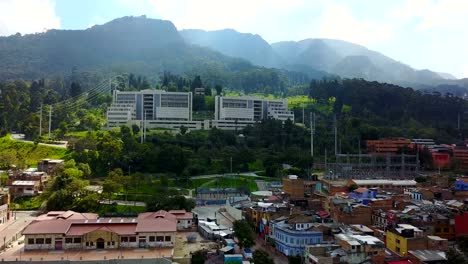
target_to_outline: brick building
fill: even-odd
[[[391,153],[396,154],[403,148],[407,148],[411,146],[411,141],[410,139],[402,138],[384,138],[386,139],[372,140],[368,140],[366,141],[367,151],[369,153]]]
[[[303,179],[302,179],[295,175],[290,175],[282,179],[283,188],[283,192],[288,195],[291,200],[297,200],[304,199],[305,188]]]

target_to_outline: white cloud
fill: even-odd
[[[366,46],[388,40],[392,37],[394,28],[389,24],[385,24],[374,21],[359,19],[355,17],[349,8],[344,5],[338,4],[331,4],[325,8],[320,21],[319,35],[323,38],[328,38],[341,39]]]
[[[0,35],[3,36],[11,35],[19,32],[23,34],[41,32],[51,29],[60,28],[60,19],[55,12],[55,2],[51,0],[0,0]]]
[[[433,4],[422,17],[422,22],[418,25],[418,29],[422,30],[443,29],[449,29],[453,30],[462,29],[466,30],[466,26],[468,25],[468,1],[464,0],[446,0],[440,1],[440,0],[434,3]]]

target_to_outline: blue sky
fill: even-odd
[[[259,34],[269,43],[284,40],[297,40],[320,37],[341,39],[363,45],[419,69],[427,68],[432,70],[451,73],[458,77],[468,77],[468,14],[468,1],[464,0],[240,0],[199,0],[195,1],[181,0],[0,0],[0,35],[9,35],[19,32],[24,34],[38,32],[53,28],[68,29],[83,29],[96,24],[101,24],[118,17],[129,15],[145,15],[149,17],[171,20],[178,29],[195,28],[210,30],[230,28],[243,32]]]

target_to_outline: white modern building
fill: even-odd
[[[157,126],[159,120],[164,125],[168,125],[172,128],[172,123],[176,123],[179,127],[185,123],[192,121],[192,92],[169,92],[162,90],[123,91],[114,90],[113,95],[113,103],[108,109],[107,115],[108,127],[117,127],[121,125],[132,123],[138,123],[145,120],[151,125]]]
[[[215,120],[219,122],[220,121],[255,122],[270,118],[285,121],[288,119],[294,121],[294,115],[293,111],[288,110],[288,105],[287,100],[271,100],[248,96],[236,97],[229,97],[215,96]]]
[[[275,119],[285,121],[289,119],[294,121],[294,115],[293,111],[288,110],[288,105],[286,100],[271,100],[254,97],[245,96],[239,97],[229,97],[215,96],[215,117],[211,120],[192,120],[192,92],[169,92],[161,90],[121,91],[115,90],[113,93],[113,103],[108,107],[107,116],[108,127],[118,127],[122,125],[131,125],[135,124],[141,127],[144,123],[147,128],[159,127],[173,129],[178,129],[183,126],[189,129],[210,129],[214,127],[221,129],[231,130],[240,129],[266,119]]]

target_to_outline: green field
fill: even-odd
[[[41,159],[47,158],[58,159],[66,159],[69,153],[67,149],[63,148],[39,145],[31,143],[12,140],[8,134],[4,137],[0,138],[0,166],[10,165],[13,164],[21,166],[23,165],[32,166],[37,166],[37,162]]]

